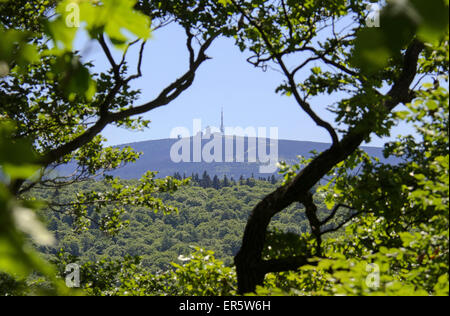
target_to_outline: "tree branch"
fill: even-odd
[[[310,164],[303,168],[297,176],[288,184],[279,188],[262,199],[252,210],[245,229],[241,249],[235,257],[235,261],[238,278],[239,294],[254,292],[256,286],[264,281],[264,271],[261,258],[266,236],[267,228],[271,221],[272,217],[293,203],[305,198],[311,188],[337,164],[351,155],[371,133],[375,123],[371,117],[372,113],[368,112],[359,123],[352,127],[342,140],[317,156]],[[410,99],[411,95],[409,88],[416,76],[418,59],[424,45],[415,39],[405,52],[403,68],[401,74],[392,87],[382,105],[389,111],[393,110],[397,105]]]
[[[132,80],[136,79],[142,76],[142,71],[141,71],[143,56],[144,49],[146,44],[146,41],[143,41],[140,48],[137,67],[136,72],[136,74],[132,75],[131,75],[124,81],[127,83]]]
[[[339,204],[335,205],[330,214],[330,215],[320,222],[320,226],[322,226],[326,224],[331,220],[334,218],[337,213],[338,210],[342,207],[347,208],[351,210],[355,210],[351,207],[343,204]]]
[[[112,113],[105,111],[114,98],[115,93],[120,89],[120,85],[116,84],[105,99],[101,106],[100,116],[96,123],[76,138],[46,153],[39,161],[42,165],[46,167],[84,145],[88,143],[110,123],[122,120],[131,116],[148,112],[154,109],[168,104],[176,98],[189,87],[190,87],[194,80],[196,72],[202,63],[209,58],[206,54],[206,51],[210,46],[214,40],[220,34],[216,33],[206,40],[199,50],[197,57],[184,75],[169,85],[161,92],[157,98],[142,105],[118,112]],[[138,64],[138,74],[139,74],[144,44],[142,44],[140,54],[140,60]],[[192,52],[189,53],[191,57]]]
[[[348,217],[348,218],[338,225],[332,228],[325,229],[325,230],[321,232],[321,235],[327,234],[328,233],[335,232],[339,230],[348,223],[355,218],[364,213],[364,212],[360,211],[362,212],[357,212]]]
[[[314,202],[313,198],[313,194],[310,192],[306,192],[308,193],[299,200],[305,207],[305,213],[309,223],[312,233],[316,240],[317,244],[317,255],[321,255],[322,234],[321,233],[321,223],[317,216],[317,207]]]
[[[256,28],[261,35],[261,37],[267,47],[272,58],[276,60],[282,69],[283,72],[287,78],[293,94],[297,102],[300,106],[317,125],[327,130],[331,138],[334,145],[338,143],[339,139],[336,132],[329,122],[327,122],[322,119],[313,111],[311,107],[306,101],[302,99],[298,91],[294,76],[288,69],[283,60],[283,55],[275,51],[271,42],[265,32],[263,28],[256,22],[233,0],[231,0],[234,5],[240,12],[249,22],[252,26]]]
[[[208,39],[202,46],[198,54],[196,59],[192,60],[192,55],[193,51],[191,51],[189,59],[194,62],[190,63],[190,68],[184,75],[168,86],[161,92],[157,98],[142,105],[138,106],[116,113],[111,113],[110,117],[113,121],[117,121],[135,115],[144,113],[168,104],[177,97],[191,85],[195,77],[195,73],[203,62],[210,58],[205,53],[213,41],[219,34],[215,34]]]
[[[98,41],[104,52],[112,68],[116,81],[120,81],[121,79],[120,72],[120,68],[115,61],[109,48],[107,45],[105,40],[103,34],[98,37]]]

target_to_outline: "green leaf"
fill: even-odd
[[[27,263],[27,259],[24,253],[19,251],[18,250],[11,241],[4,236],[0,235],[0,270],[9,274],[23,277],[27,277],[31,271],[31,267]]]
[[[78,28],[72,27],[68,27],[65,20],[64,16],[60,16],[52,21],[45,23],[46,30],[53,40],[56,46],[60,51],[61,53],[65,51],[72,51],[73,42],[75,38]],[[56,50],[53,52],[55,53],[58,51]]]
[[[391,55],[389,48],[385,45],[385,38],[382,31],[377,28],[365,28],[358,31],[357,38],[355,42],[355,46],[354,53],[351,59],[351,63],[358,68],[364,73],[371,74],[383,68],[388,64],[388,60]]]
[[[448,32],[449,22],[449,12],[448,1],[440,0],[429,0],[425,1],[421,0],[411,0],[412,4],[416,9],[420,15],[422,19],[419,28],[418,32],[418,36],[424,41],[432,43],[438,41]]]
[[[2,167],[4,172],[12,179],[26,179],[34,175],[40,168],[40,166],[31,164],[25,165],[20,166],[7,163],[4,163]]]

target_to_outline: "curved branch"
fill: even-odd
[[[275,50],[271,42],[265,32],[263,28],[256,22],[233,0],[231,0],[232,3],[249,22],[252,26],[256,28],[260,34],[262,39],[267,47],[272,58],[277,61],[281,68],[283,72],[287,78],[293,94],[297,102],[300,106],[317,125],[327,130],[332,140],[333,146],[339,142],[339,139],[336,132],[330,123],[327,122],[322,119],[314,112],[309,104],[303,99],[301,97],[298,91],[296,82],[295,81],[293,73],[289,71],[286,65],[283,60],[283,54],[281,54]]]
[[[156,99],[139,106],[130,108],[119,112],[113,113],[107,111],[109,104],[113,101],[114,97],[111,93],[107,96],[101,106],[100,116],[96,123],[80,135],[71,141],[60,146],[48,152],[41,158],[39,162],[46,167],[84,145],[88,143],[105,128],[108,124],[125,119],[131,116],[148,112],[156,108],[166,105],[172,101],[193,84],[196,72],[203,62],[210,58],[206,55],[206,51],[210,46],[214,40],[219,34],[217,33],[207,39],[200,49],[196,58],[184,75],[166,87],[159,95]],[[141,59],[144,45],[141,45],[140,58]],[[117,94],[118,89],[116,84],[113,89]],[[138,64],[138,70],[140,68],[141,61]],[[189,58],[191,58],[192,51]]]
[[[136,69],[136,74],[130,76],[124,80],[127,83],[132,80],[136,79],[142,76],[142,70],[141,72],[143,56],[145,46],[147,42],[145,41],[143,41],[140,48],[137,66]],[[122,64],[125,62],[123,61],[120,63]]]
[[[194,81],[196,71],[197,71],[201,64],[209,58],[205,53],[213,41],[218,35],[218,33],[208,39],[202,46],[196,59],[192,59],[193,50],[190,50],[190,68],[184,75],[168,86],[161,92],[157,98],[142,105],[115,113],[111,113],[110,116],[113,121],[117,121],[135,115],[145,113],[154,109],[168,104],[188,88]]]
[[[315,238],[317,243],[317,255],[321,255],[322,234],[321,233],[321,223],[317,216],[317,207],[314,202],[312,193],[308,192],[300,201],[305,207],[305,213],[309,223],[311,230],[312,234]]]
[[[321,235],[327,234],[328,233],[335,232],[339,230],[352,220],[360,215],[364,213],[364,212],[360,211],[362,212],[357,212],[349,216],[348,218],[338,225],[332,228],[325,229],[324,231],[321,231]]]
[[[359,123],[354,126],[348,132],[339,142],[320,154],[308,165],[288,184],[279,188],[262,199],[252,210],[245,229],[241,249],[235,257],[235,261],[238,280],[238,289],[241,294],[255,291],[257,285],[262,284],[265,275],[264,264],[261,258],[266,236],[267,228],[271,221],[272,217],[293,203],[306,199],[310,189],[337,164],[344,160],[354,152],[371,133],[375,124],[371,118],[372,113],[368,112]],[[424,47],[422,43],[415,39],[410,45],[405,53],[403,68],[400,76],[395,82],[382,105],[389,111],[393,110],[398,104],[409,101],[411,97],[410,87],[417,73],[418,58]]]
[[[330,214],[330,215],[321,221],[320,222],[320,226],[322,226],[326,224],[335,217],[336,214],[338,210],[342,207],[352,210],[354,210],[353,208],[347,205],[342,204],[339,204],[335,205]]]

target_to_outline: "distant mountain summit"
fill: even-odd
[[[212,138],[217,137],[216,141],[222,143],[214,148],[209,145],[210,139],[196,139],[201,142],[194,145],[196,136],[187,138],[152,140],[126,144],[117,147],[131,146],[135,151],[144,153],[136,163],[130,164],[112,172],[111,174],[125,179],[139,178],[147,171],[158,171],[158,177],[170,176],[177,172],[189,176],[196,173],[201,174],[206,170],[210,176],[216,175],[220,177],[226,176],[238,179],[241,175],[245,177],[266,177],[277,174],[277,170],[270,173],[261,173],[261,166],[267,164],[261,163],[258,153],[264,153],[264,148],[259,148],[265,145],[266,154],[274,154],[275,149],[270,147],[270,140],[247,137],[231,136],[216,133]],[[303,141],[279,140],[277,146],[278,161],[285,161],[291,164],[298,161],[297,156],[311,157],[311,151],[321,152],[329,148],[331,144]],[[375,156],[386,162],[382,153],[382,148],[372,147],[363,147],[370,155]],[[205,155],[217,157],[216,161],[205,162]],[[179,162],[174,162],[170,152],[178,161],[182,155],[185,159]],[[203,155],[199,162],[199,149]],[[243,150],[243,156],[239,157],[238,153]],[[391,162],[396,162],[390,158]],[[256,161],[252,158],[256,157]]]

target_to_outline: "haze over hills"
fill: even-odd
[[[217,133],[210,139],[204,139],[193,137],[180,139],[168,139],[154,140],[125,144],[117,147],[131,146],[134,150],[144,153],[136,163],[126,165],[110,174],[125,179],[139,178],[144,173],[149,170],[159,172],[158,176],[163,177],[172,175],[176,172],[190,176],[194,173],[202,174],[205,170],[210,175],[233,177],[237,179],[242,175],[246,177],[267,177],[278,172],[274,167],[272,172],[261,172],[260,167],[269,163],[260,163],[265,160],[274,164],[279,161],[285,161],[292,164],[298,161],[297,156],[310,157],[313,150],[321,152],[329,148],[330,144],[313,142],[288,140],[278,140],[277,146],[268,139],[260,139],[248,137],[232,136],[224,136]],[[383,161],[396,162],[392,159],[383,159],[382,148],[372,147],[363,147],[369,154],[378,157]],[[266,149],[264,158],[264,149],[259,150],[261,145],[265,145]],[[214,155],[216,161],[208,162]],[[176,162],[184,155],[184,161]],[[277,155],[277,161],[273,161]],[[244,155],[239,157],[240,153]]]

